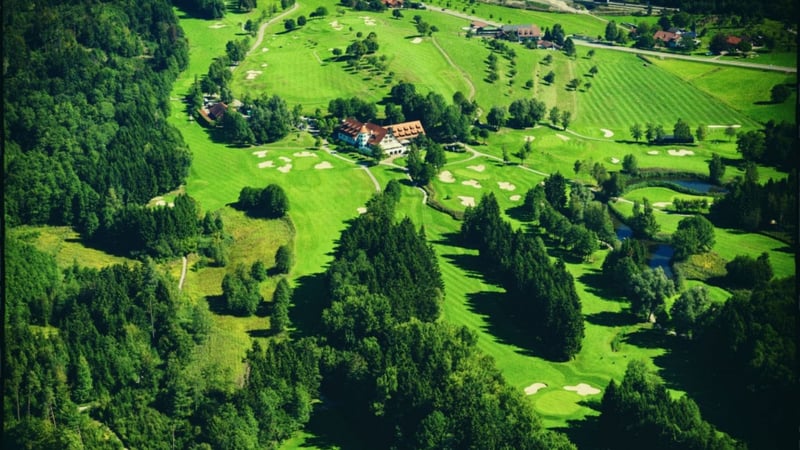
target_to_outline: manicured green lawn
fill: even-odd
[[[782,121],[793,121],[795,115],[796,89],[792,90],[792,96],[779,106],[771,103],[770,90],[777,84],[797,85],[797,74],[789,75],[776,72],[737,69],[729,66],[717,66],[673,59],[667,59],[661,60],[653,59],[654,65],[674,74],[698,89],[739,111],[756,121],[764,123],[769,120]]]

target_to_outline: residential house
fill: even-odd
[[[198,112],[201,118],[205,121],[206,125],[213,125],[223,117],[229,106],[222,102],[218,102],[213,104],[207,104],[199,109]]]
[[[382,4],[386,6],[388,8],[403,8],[404,4],[403,6],[404,1],[402,0],[381,0]]]
[[[679,34],[674,32],[660,30],[655,32],[654,39],[656,43],[662,46],[666,46],[672,48],[676,47],[679,38]]]
[[[407,152],[407,146],[412,140],[426,133],[420,121],[413,121],[389,125],[385,127],[370,123],[363,123],[353,118],[347,118],[340,124],[336,135],[338,139],[354,146],[364,153],[372,154],[374,148],[379,148],[385,155],[399,155]]]

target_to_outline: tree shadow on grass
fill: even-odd
[[[303,276],[295,280],[295,285],[292,297],[293,305],[290,309],[289,314],[291,323],[294,325],[295,329],[294,333],[296,337],[314,336],[321,334],[321,316],[323,309],[330,305],[327,299],[325,274],[321,272],[316,274]]]
[[[613,300],[616,299],[621,299],[621,297],[614,289],[610,287],[601,270],[597,269],[590,269],[590,270],[579,276],[578,280],[585,285],[588,292],[600,298]]]
[[[585,315],[584,320],[589,323],[596,325],[607,327],[620,327],[636,325],[639,322],[632,315],[626,312],[617,312],[604,311],[593,314]]]
[[[221,295],[216,295],[214,296],[206,296],[206,301],[208,302],[209,310],[213,313],[217,315],[229,315],[229,311],[227,309],[225,305],[224,297]]]
[[[624,339],[625,343],[636,346],[640,348],[655,349],[666,349],[670,348],[671,344],[678,339],[677,336],[671,336],[666,334],[663,330],[654,328],[641,328],[635,332],[627,334]]]
[[[369,434],[369,430],[354,429],[355,422],[348,420],[349,415],[337,408],[331,408],[323,402],[316,404],[309,421],[304,429],[313,435],[306,439],[305,443],[308,448],[354,450],[367,449],[371,448],[366,438]]]
[[[467,301],[471,312],[484,317],[487,323],[486,331],[496,337],[501,343],[517,347],[517,352],[525,356],[541,356],[542,352],[537,349],[535,336],[529,331],[519,326],[520,319],[512,312],[508,304],[508,299],[505,293],[485,291],[467,294]]]
[[[567,427],[554,428],[553,431],[557,431],[563,433],[580,449],[596,449],[605,448],[601,443],[603,438],[602,429],[600,425],[599,416],[587,416],[581,419],[567,421]]]

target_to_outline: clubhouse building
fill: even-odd
[[[426,132],[419,120],[390,125],[384,127],[367,122],[363,123],[353,118],[347,118],[341,123],[336,132],[336,138],[354,146],[363,153],[373,154],[373,149],[379,149],[388,156],[405,154],[408,150],[407,146],[413,139]]]

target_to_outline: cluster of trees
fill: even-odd
[[[711,250],[715,242],[715,233],[713,224],[704,217],[700,215],[694,215],[683,219],[678,224],[677,230],[673,234],[671,240],[674,250],[675,258],[680,259],[688,257],[689,255],[702,253]]]
[[[420,120],[423,124],[429,137],[439,142],[465,141],[469,139],[470,133],[470,128],[477,106],[474,102],[469,102],[463,94],[456,93],[453,98],[454,102],[448,105],[446,100],[442,95],[435,92],[430,92],[426,95],[418,93],[413,83],[401,82],[391,88],[389,102],[400,107],[405,120]]]
[[[429,140],[424,139],[417,139],[418,142],[412,144],[407,159],[408,172],[414,182],[421,186],[426,186],[441,169],[447,160],[442,146]],[[420,155],[419,147],[417,144],[425,145],[426,151],[424,161]]]
[[[607,254],[602,266],[603,275],[608,286],[626,296],[631,304],[631,313],[639,319],[644,320],[666,322],[667,317],[665,303],[666,299],[675,295],[675,283],[666,275],[661,267],[653,269],[648,267],[648,251],[646,245],[640,240],[633,238],[623,239],[620,246]]]
[[[634,204],[632,214],[628,224],[633,231],[635,237],[646,238],[652,239],[660,231],[660,227],[654,215],[654,210],[651,204],[647,198],[643,198],[643,202],[634,201]]]
[[[421,230],[417,231],[408,219],[395,224],[394,215],[400,187],[393,180],[383,193],[370,200],[367,213],[355,219],[343,233],[335,258],[327,273],[332,302],[322,315],[327,355],[323,364],[322,391],[331,402],[346,402],[347,408],[342,409],[348,420],[359,424],[366,445],[376,448],[474,448],[569,449],[574,448],[563,435],[547,431],[520,395],[507,384],[489,359],[477,350],[475,335],[464,328],[437,321],[443,286],[436,259]]]
[[[299,105],[290,110],[284,100],[276,95],[269,96],[265,94],[258,98],[245,97],[239,110],[247,114],[247,118],[237,111],[228,110],[222,118],[222,134],[227,141],[238,144],[257,144],[274,142],[284,138],[300,119],[301,110]]]
[[[178,195],[172,206],[163,206],[149,207],[134,205],[123,206],[118,202],[109,202],[102,210],[99,218],[84,230],[83,236],[93,244],[114,253],[134,256],[144,254],[157,258],[184,255],[197,249],[198,239],[203,231],[200,222],[200,216],[195,200],[186,195]]]
[[[342,98],[337,98],[330,101],[328,105],[328,111],[335,119],[340,120],[347,118],[353,117],[365,122],[371,122],[377,118],[377,108],[374,102],[367,101],[357,97],[352,97],[348,99]]]
[[[356,60],[360,60],[363,56],[377,52],[379,48],[379,44],[377,40],[377,34],[374,32],[370,32],[365,39],[353,41],[346,49],[346,55],[350,58]]]
[[[711,217],[715,223],[751,231],[763,229],[791,231],[796,230],[797,214],[797,173],[794,169],[787,178],[777,181],[771,179],[761,186],[757,181],[757,176],[748,176],[744,179],[738,179],[726,186],[729,192],[722,198],[715,201],[711,206]]]
[[[606,41],[612,42],[616,42],[622,44],[626,44],[628,39],[628,35],[623,29],[618,27],[616,22],[613,20],[607,23],[604,33],[604,37]]]
[[[735,289],[749,289],[760,288],[767,284],[773,277],[773,272],[768,253],[764,252],[757,258],[753,258],[747,255],[738,255],[732,260],[726,264],[725,268],[727,273],[726,278],[728,285]]]
[[[171,84],[188,62],[188,47],[169,2],[162,0],[145,0],[132,7],[121,0],[85,5],[53,3],[31,10],[22,2],[14,0],[3,6],[15,14],[4,16],[3,131],[5,217],[9,225],[22,223],[71,225],[80,229],[95,221],[111,192],[115,192],[123,203],[143,203],[158,194],[176,188],[186,176],[190,162],[190,153],[178,131],[166,122]]]
[[[237,206],[252,215],[258,217],[263,217],[275,219],[283,217],[289,212],[289,200],[284,190],[278,184],[271,184],[262,189],[251,187],[245,187],[240,191]]]
[[[521,326],[533,337],[532,344],[546,357],[563,361],[574,357],[581,349],[584,330],[581,302],[576,293],[573,279],[562,260],[551,262],[541,239],[520,230],[514,231],[509,223],[502,219],[496,198],[491,193],[482,198],[477,207],[467,209],[459,236],[466,245],[478,249],[484,267],[496,277],[507,291],[508,305]]]
[[[176,0],[175,5],[202,18],[209,19],[218,19],[224,17],[226,10],[225,0]],[[247,3],[244,5],[240,4],[240,8],[244,9],[248,6],[252,4],[251,10],[256,7],[256,0],[242,0]]]
[[[737,150],[744,160],[774,166],[782,170],[787,171],[797,167],[798,160],[794,150],[798,145],[796,126],[787,122],[776,123],[772,121],[768,121],[763,131],[750,131],[738,134],[737,139]]]
[[[412,19],[415,25],[417,32],[422,36],[431,36],[435,32],[439,31],[437,27],[423,20],[420,15],[415,15]]]
[[[359,11],[368,11],[381,12],[386,9],[386,5],[379,0],[341,0],[340,2],[343,6],[347,7],[352,8]]]
[[[700,212],[708,209],[710,205],[708,199],[704,197],[700,199],[684,199],[676,197],[672,201],[672,207],[675,211],[680,213],[693,212]]]
[[[667,450],[676,448],[697,449],[706,448],[738,450],[745,450],[747,446],[721,433],[701,417],[700,411],[696,403],[686,396],[674,400],[665,386],[654,374],[650,373],[644,361],[629,361],[622,383],[617,384],[613,379],[606,388],[601,402],[600,427],[603,439],[610,448],[642,448]]]
[[[659,124],[648,123],[643,127],[638,123],[632,125],[630,129],[631,135],[637,143],[643,136],[651,144],[660,142],[666,137],[666,132],[663,126]],[[692,132],[689,126],[686,122],[679,118],[674,125],[672,138],[676,141],[687,142],[693,142]],[[697,139],[702,141],[705,137],[705,128],[701,125],[697,130]]]
[[[238,264],[233,273],[228,273],[223,277],[222,284],[222,298],[226,310],[236,315],[245,316],[249,316],[255,313],[262,302],[259,285],[260,281],[263,281],[265,273],[263,269],[263,265],[256,263],[248,271],[243,264]]]

